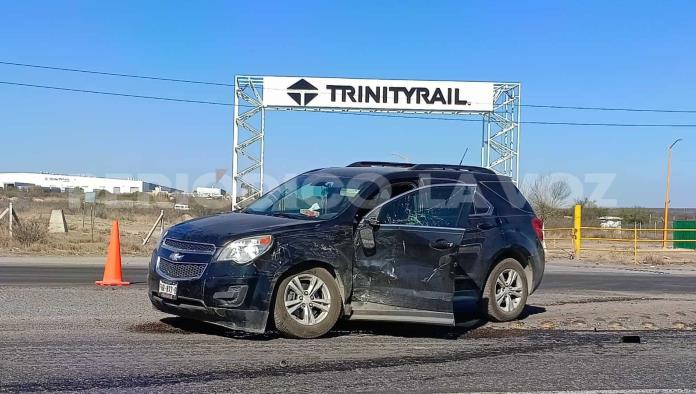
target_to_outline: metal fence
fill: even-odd
[[[573,220],[573,227],[544,228],[544,239],[547,250],[569,250],[558,245],[562,242],[569,242],[573,257],[579,258],[583,251],[624,253],[633,255],[633,259],[636,264],[640,253],[690,253],[696,256],[696,251],[692,248],[685,248],[684,244],[696,243],[695,237],[682,237],[691,239],[675,239],[674,234],[678,232],[680,234],[696,232],[696,229],[678,228],[669,228],[665,230],[658,230],[650,228],[639,228],[636,224],[631,228],[615,228],[582,226],[582,209],[581,205],[575,205]],[[613,247],[601,247],[608,244]],[[667,237],[663,236],[666,230]],[[677,244],[682,247],[673,247]]]

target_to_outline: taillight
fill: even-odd
[[[544,237],[543,230],[543,221],[537,217],[532,218],[532,226],[540,241],[543,241]]]

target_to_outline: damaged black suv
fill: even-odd
[[[376,162],[358,162],[345,167],[320,169],[306,172],[275,188],[239,212],[227,213],[185,221],[170,228],[153,254],[148,277],[150,300],[157,309],[171,314],[207,321],[250,332],[263,332],[273,324],[284,336],[313,339],[328,332],[340,318],[453,325],[477,312],[496,322],[516,319],[524,309],[528,297],[540,284],[546,262],[542,245],[542,224],[511,179],[480,167]]]

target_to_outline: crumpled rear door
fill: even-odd
[[[440,215],[456,215],[450,219],[449,226],[437,226],[432,222],[390,220],[388,215],[378,212],[371,214],[359,225],[356,243],[357,247],[355,256],[352,305],[354,312],[352,318],[367,319],[426,322],[440,324],[453,324],[454,269],[465,230],[458,227],[458,215],[462,207],[458,206],[453,211],[439,205]],[[427,204],[418,201],[398,206],[397,212],[412,210],[417,203],[421,211],[411,211],[409,215],[416,215],[430,208]],[[396,199],[409,198],[407,194]],[[385,205],[385,211],[394,208]],[[374,242],[368,239],[371,232]],[[375,224],[369,224],[371,218]]]

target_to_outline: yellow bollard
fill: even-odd
[[[575,257],[579,259],[581,248],[581,239],[582,241],[581,232],[582,221],[581,217],[582,213],[582,208],[580,204],[576,204],[574,208],[574,215],[573,236]]]
[[[638,264],[637,253],[638,255],[637,249],[638,251],[638,236],[637,225],[634,221],[634,263],[637,264]]]

